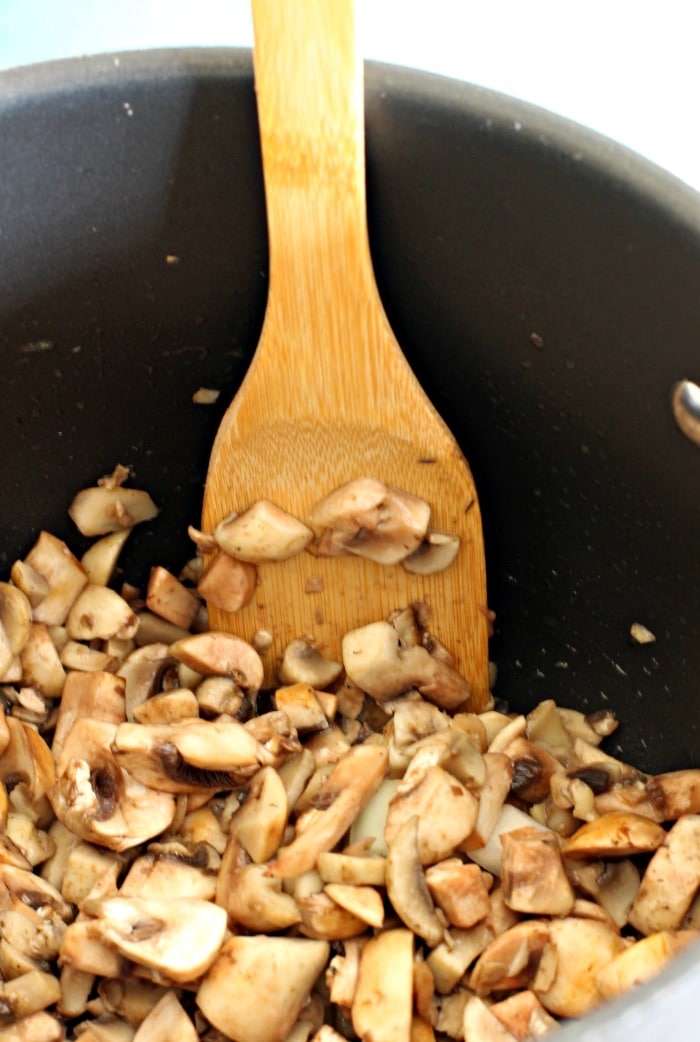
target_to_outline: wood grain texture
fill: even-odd
[[[472,683],[475,707],[488,700],[488,662],[484,550],[478,501],[469,468],[456,442],[415,379],[391,331],[375,283],[368,242],[365,192],[363,78],[356,49],[352,0],[253,0],[255,39],[254,57],[270,246],[269,298],[260,342],[244,382],[224,418],[213,447],[205,491],[202,526],[208,532],[227,514],[241,510],[265,497],[304,520],[314,503],[347,480],[368,475],[426,498],[432,506],[431,526],[459,534],[462,541],[456,562],[445,571],[425,578],[354,557],[323,559],[305,553],[285,563],[260,565],[260,584],[251,603],[233,616],[210,608],[210,625],[250,638],[262,627],[274,634],[267,672],[288,641],[299,636],[313,637],[321,649],[338,658],[342,633],[420,599],[431,606],[433,632],[454,655],[458,668]]]

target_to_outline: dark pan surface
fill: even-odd
[[[491,605],[499,617],[491,651],[500,668],[497,695],[524,710],[546,697],[587,710],[611,705],[624,723],[609,748],[652,772],[698,763],[700,648],[700,452],[676,428],[669,409],[670,386],[681,377],[700,378],[700,205],[696,194],[619,147],[536,109],[473,87],[388,67],[370,66],[367,76],[368,184],[372,242],[378,279],[390,319],[416,373],[457,436],[473,468],[484,514]],[[125,55],[35,67],[0,76],[0,379],[2,411],[0,570],[4,574],[44,526],[82,548],[65,510],[74,492],[123,462],[163,508],[158,521],[132,536],[123,560],[130,578],[141,579],[154,561],[177,569],[190,553],[185,526],[197,522],[209,449],[221,416],[245,372],[262,323],[266,289],[265,223],[250,58],[241,52],[191,52]],[[653,646],[634,645],[628,634],[633,621],[646,624],[658,637]],[[220,388],[222,398],[211,408],[191,404],[199,386]]]

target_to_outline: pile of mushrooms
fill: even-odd
[[[120,469],[76,498],[69,511],[84,532],[97,537],[80,560],[56,537],[44,531],[0,586],[0,1042],[226,1042],[445,1042],[525,1042],[647,981],[700,932],[700,768],[649,776],[603,751],[600,744],[618,725],[610,710],[587,715],[545,700],[527,715],[496,708],[470,713],[468,687],[431,631],[426,605],[413,605],[345,635],[341,662],[330,662],[306,638],[292,642],[279,664],[276,687],[263,691],[262,635],[254,642],[208,630],[199,558],[177,576],[155,564],[145,592],[117,580],[118,555],[134,524],[155,516],[148,494],[122,487],[126,474]]]

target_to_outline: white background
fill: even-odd
[[[700,191],[700,53],[696,0],[479,0],[357,0],[363,56],[441,73],[508,93],[576,120],[632,148]],[[0,0],[0,68],[67,56],[157,46],[250,46],[253,34],[246,0]]]

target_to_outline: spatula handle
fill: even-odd
[[[364,144],[364,98],[362,64],[357,50],[353,0],[252,0],[255,35],[254,59],[270,248],[270,280],[268,310],[284,323],[289,333],[310,307],[323,308],[325,299],[337,319],[338,300],[353,308],[358,298],[374,292],[366,224]]]

